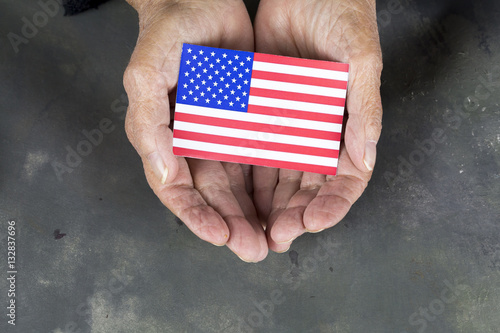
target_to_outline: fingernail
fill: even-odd
[[[377,142],[373,140],[370,140],[366,142],[365,148],[364,159],[364,163],[366,167],[369,171],[372,171],[374,167],[376,159],[376,146]]]
[[[157,152],[152,152],[148,157],[148,159],[153,170],[155,174],[161,182],[161,184],[165,184],[168,174],[168,168],[166,168],[164,163],[159,153]]]
[[[276,251],[276,253],[280,253],[279,254],[287,252],[289,250],[291,246],[291,243],[287,248],[281,251]]]
[[[255,261],[248,260],[243,258],[239,255],[235,253],[238,257],[239,259],[247,263],[255,263]]]
[[[326,229],[324,228],[317,230],[311,230],[307,229],[305,230],[309,233],[318,233],[323,231],[324,230]]]
[[[295,236],[290,239],[285,241],[277,242],[275,241],[276,244],[281,245],[285,244],[290,243],[295,240],[296,237]]]

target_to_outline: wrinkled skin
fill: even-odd
[[[240,0],[148,0],[129,0],[139,13],[140,31],[136,47],[124,76],[124,85],[129,97],[129,107],[126,120],[126,131],[129,139],[141,157],[148,183],[160,200],[200,238],[216,245],[226,245],[244,261],[255,262],[265,259],[269,249],[278,252],[286,251],[294,239],[306,231],[317,232],[334,225],[342,219],[367,186],[375,161],[375,145],[381,130],[380,75],[382,64],[373,1],[315,0],[262,0],[253,29],[244,5]],[[346,62],[351,65],[347,101],[348,119],[345,132],[345,143],[341,147],[337,176],[327,176],[309,173],[177,157],[172,154],[172,132],[169,126],[172,119],[182,42],[217,47]]]

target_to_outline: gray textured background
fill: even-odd
[[[298,238],[288,254],[271,254],[260,264],[245,264],[228,250],[200,241],[161,204],[146,184],[139,158],[127,140],[123,127],[126,102],[121,78],[137,37],[137,14],[123,1],[112,1],[99,8],[74,17],[63,17],[62,10],[15,52],[6,35],[11,31],[21,36],[24,16],[30,20],[41,9],[36,1],[0,1],[0,287],[0,332],[283,332],[440,332],[500,332],[500,129],[500,42],[500,5],[495,1],[442,1],[437,4],[408,1],[396,10],[385,1],[378,1],[379,22],[384,58],[383,86],[384,124],[376,169],[368,189],[343,221],[330,230]],[[104,117],[112,121],[113,129],[75,168],[58,179],[51,164],[65,162],[68,147],[75,149],[84,138],[82,131],[96,129]],[[6,232],[9,218],[17,222],[17,326],[7,325]],[[434,133],[441,135],[425,155],[418,144],[432,139]],[[55,240],[55,229],[67,235]],[[324,252],[324,244],[330,244],[330,252]]]

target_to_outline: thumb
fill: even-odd
[[[364,172],[369,172],[373,170],[376,159],[376,145],[380,136],[382,125],[382,108],[380,92],[380,77],[382,69],[382,61],[379,53],[375,55],[366,56],[350,59],[351,70],[348,87],[347,102],[347,106],[348,118],[345,133],[345,143],[348,154],[355,166],[360,170]]]
[[[142,62],[139,57],[133,57],[124,74],[124,85],[129,97],[129,106],[125,123],[126,132],[130,141],[141,157],[147,174],[148,169],[154,173],[161,184],[166,184],[176,178],[179,168],[177,160],[172,151],[172,131],[169,127],[170,122],[169,81],[165,74],[147,65],[147,61]]]

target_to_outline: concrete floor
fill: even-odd
[[[287,254],[271,254],[260,264],[245,264],[228,250],[200,241],[158,201],[146,183],[138,156],[129,144],[123,128],[126,100],[121,78],[137,37],[137,14],[123,1],[110,1],[99,8],[74,17],[63,17],[62,9],[15,51],[6,35],[11,32],[21,35],[24,17],[31,20],[41,9],[38,3],[0,0],[0,229],[0,299],[2,311],[0,332],[284,332],[393,332],[484,333],[500,331],[500,57],[500,4],[494,0],[422,2],[402,0],[403,6],[395,10],[389,1],[378,1],[379,23],[385,63],[383,77],[384,129],[379,145],[378,163],[368,189],[343,221],[329,231],[301,236]],[[7,221],[16,221],[16,326],[8,325]],[[83,133],[97,128],[104,123],[110,129],[88,155],[72,162],[71,173],[55,174],[53,163],[65,163],[66,155],[86,138]]]

